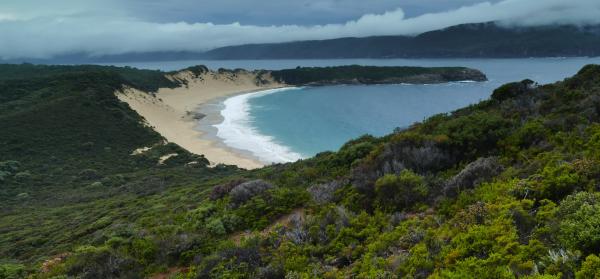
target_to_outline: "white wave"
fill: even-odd
[[[248,151],[265,163],[276,163],[291,162],[304,158],[301,154],[293,151],[288,147],[280,144],[271,136],[261,134],[253,125],[253,121],[250,114],[250,106],[248,100],[254,98],[283,91],[301,89],[298,87],[272,89],[239,95],[229,98],[224,101],[224,109],[220,112],[223,118],[223,122],[219,124],[213,125],[217,130],[217,136],[222,139],[227,146],[237,149]]]

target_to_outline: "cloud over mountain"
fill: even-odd
[[[498,2],[484,2],[442,12],[428,13],[413,17],[406,17],[401,7],[381,13],[365,14],[356,19],[340,23],[313,25],[252,25],[236,23],[218,24],[207,22],[187,22],[183,21],[165,22],[147,19],[99,8],[99,12],[90,12],[81,7],[72,11],[50,10],[49,12],[27,13],[0,10],[0,57],[6,59],[25,57],[38,58],[47,58],[57,55],[73,53],[88,53],[92,55],[117,54],[131,52],[164,51],[198,51],[218,47],[237,44],[278,42],[313,39],[325,39],[350,36],[357,37],[377,35],[410,35],[463,23],[499,21],[507,25],[526,26],[552,24],[600,24],[600,1],[594,0],[505,0]]]

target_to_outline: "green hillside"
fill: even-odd
[[[600,103],[600,66],[590,65],[563,82],[540,86],[528,80],[505,85],[494,91],[491,99],[449,114],[437,115],[403,130],[378,139],[367,135],[349,142],[337,152],[324,152],[310,159],[248,171],[229,166],[208,167],[205,158],[191,154],[173,144],[163,145],[161,136],[141,124],[141,118],[112,94],[124,84],[140,88],[151,88],[163,82],[160,74],[133,80],[132,76],[145,75],[134,69],[69,70],[0,79],[0,278],[142,278],[158,274],[181,278],[592,278],[600,273]],[[141,155],[130,155],[139,147],[154,147]],[[161,164],[156,163],[162,155],[178,153]]]

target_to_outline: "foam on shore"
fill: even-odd
[[[224,108],[221,112],[223,119],[222,123],[214,125],[217,130],[217,137],[221,138],[226,145],[233,148],[248,151],[265,163],[277,163],[292,162],[303,158],[302,155],[279,143],[271,136],[261,134],[253,125],[253,120],[250,114],[250,107],[249,100],[258,97],[283,91],[301,89],[297,87],[271,89],[239,95],[228,98],[224,102]]]

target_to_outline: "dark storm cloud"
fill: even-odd
[[[181,21],[192,22],[211,22],[217,24],[225,24],[233,22],[250,25],[319,25],[335,23],[344,23],[355,19],[365,14],[380,14],[394,9],[402,8],[408,18],[426,13],[445,11],[481,2],[477,0],[368,0],[364,1],[350,0],[300,0],[296,1],[276,0],[262,0],[258,1],[238,0],[205,1],[183,0],[166,1],[158,0],[130,0],[123,4],[126,10],[146,20],[165,22]]]
[[[510,25],[575,24],[600,24],[600,0],[506,0],[494,2],[419,0],[392,1],[384,0],[335,0],[291,1],[256,1],[244,0],[196,1],[176,0],[172,1],[142,0],[125,1],[109,0],[97,1],[63,0],[47,1],[47,6],[39,7],[40,1],[22,0],[0,3],[0,58],[32,57],[41,58],[77,52],[89,53],[94,55],[152,51],[195,51],[234,44],[276,42],[356,36],[414,34],[462,23],[497,21]],[[405,11],[412,11],[409,16]]]

